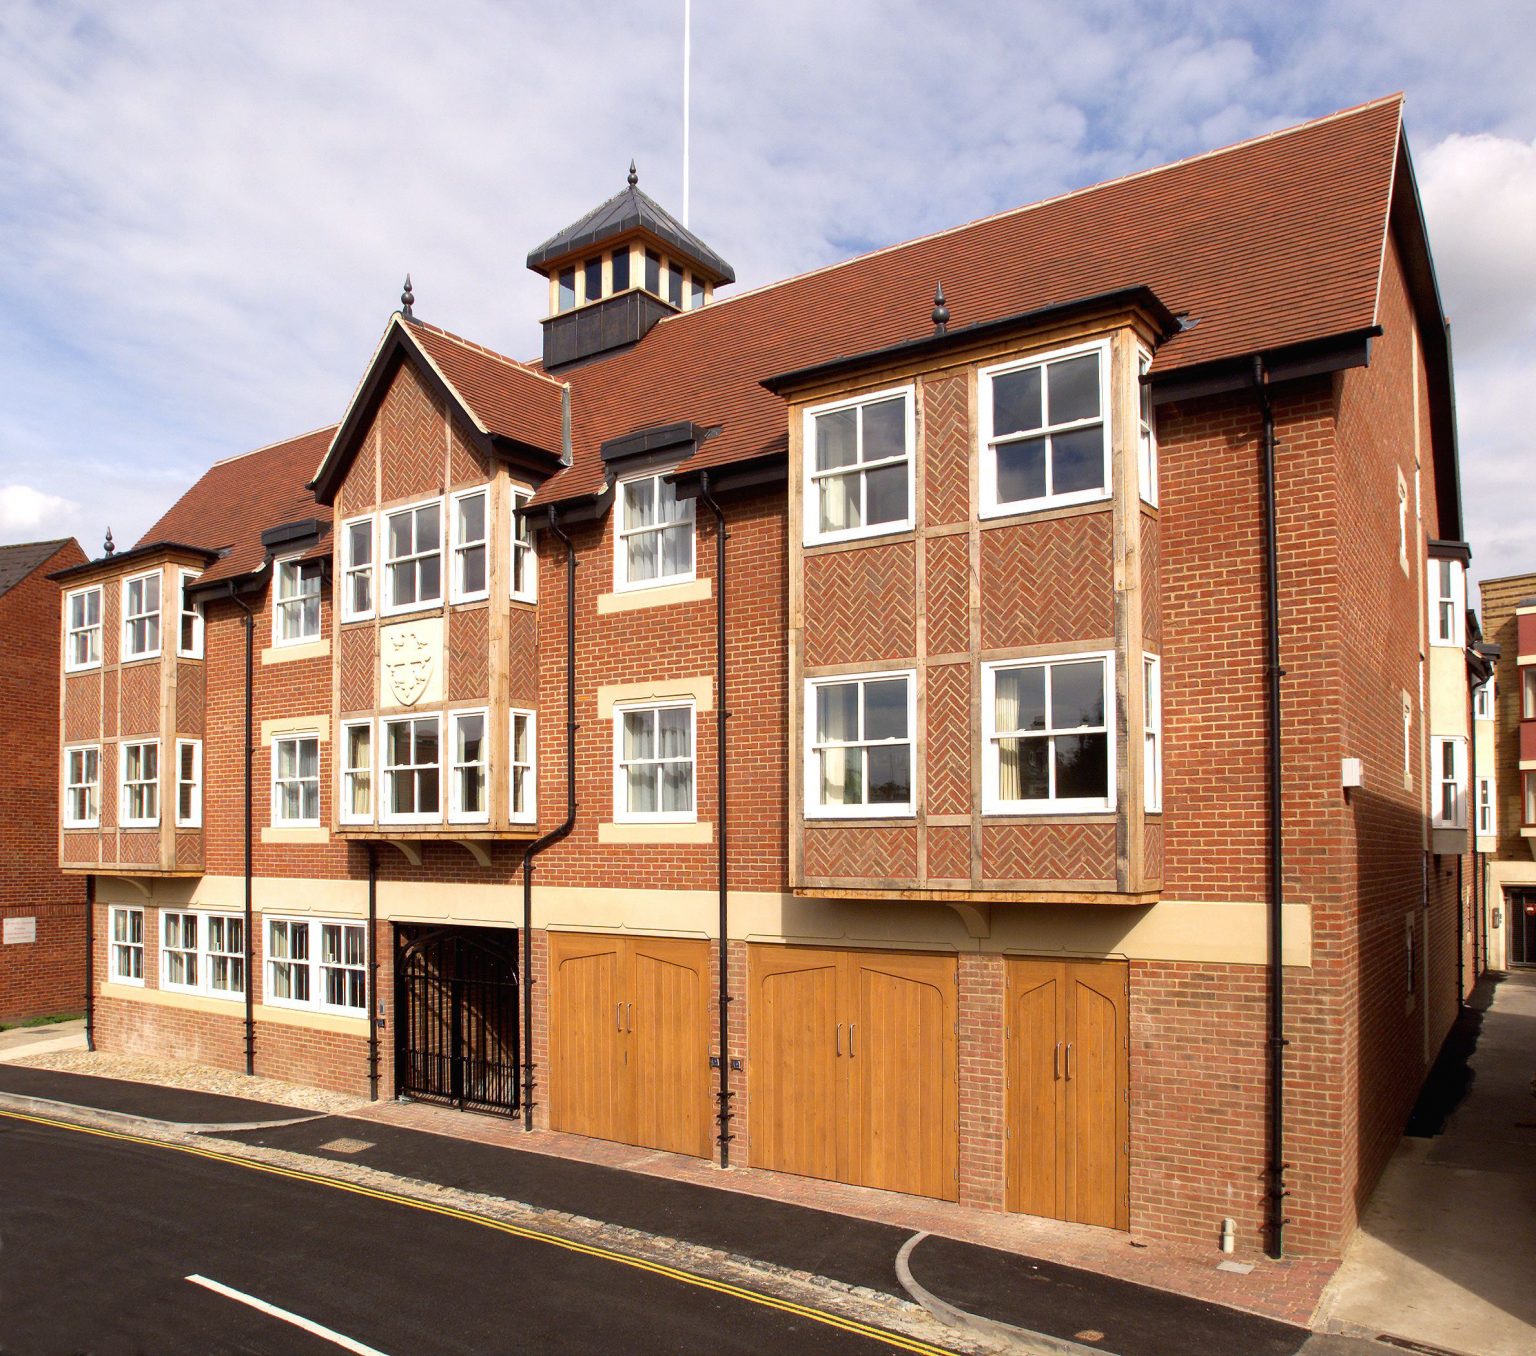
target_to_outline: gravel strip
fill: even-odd
[[[251,1077],[226,1069],[180,1061],[112,1053],[80,1051],[58,1051],[14,1058],[12,1064],[271,1102],[323,1114],[347,1114],[369,1104],[365,1099],[265,1077]]]

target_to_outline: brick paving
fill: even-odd
[[[1307,1326],[1338,1263],[1318,1260],[1254,1261],[1248,1274],[1217,1270],[1220,1253],[1141,1239],[1112,1230],[999,1212],[986,1212],[945,1202],[748,1168],[719,1169],[705,1160],[544,1130],[525,1133],[520,1123],[416,1103],[379,1103],[350,1113],[355,1117],[466,1140],[590,1163],[818,1209],[915,1231],[922,1230],[966,1242],[1049,1261]]]

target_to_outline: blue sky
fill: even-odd
[[[6,0],[0,6],[0,366],[8,416],[0,427],[0,542],[74,533],[95,554],[106,526],[131,543],[210,461],[334,421],[342,413],[409,268],[422,316],[520,357],[536,354],[544,284],[522,266],[527,249],[620,187],[631,155],[652,195],[680,208],[681,0],[459,3],[136,0],[132,5]],[[1536,43],[1522,5],[1473,3],[1290,3],[1249,12],[1235,5],[778,0],[771,6],[694,1],[692,224],[751,286],[963,220],[1282,126],[1401,89],[1456,351],[1467,525],[1481,577],[1536,567],[1526,395],[1536,384]]]

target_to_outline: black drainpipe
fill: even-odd
[[[1270,1097],[1268,1135],[1269,1256],[1279,1259],[1284,1255],[1285,1200],[1284,1121],[1284,1013],[1283,962],[1283,807],[1280,681],[1285,672],[1280,666],[1275,468],[1276,446],[1273,412],[1267,392],[1267,376],[1262,357],[1255,356],[1252,368],[1262,422],[1263,526],[1265,561],[1266,661],[1268,759],[1269,877],[1268,887],[1269,965],[1268,983]]]
[[[523,853],[522,1000],[523,1090],[523,1118],[525,1131],[532,1131],[534,1076],[532,1022],[532,880],[534,855],[567,836],[574,826],[577,811],[576,782],[575,609],[576,553],[573,543],[559,525],[557,509],[551,506],[548,513],[549,529],[564,543],[567,563],[566,598],[566,754],[567,812],[562,823],[530,843]]]
[[[728,852],[727,725],[729,714],[726,703],[726,544],[728,540],[723,510],[711,494],[708,470],[701,472],[699,498],[713,513],[716,529],[716,599],[717,603],[716,674],[717,778],[718,810],[717,845],[718,915],[718,1016],[719,1068],[718,1109],[720,1166],[728,1169],[731,1114],[729,1018],[728,919]]]
[[[369,1074],[370,1101],[379,1101],[380,1066],[378,1033],[380,1017],[378,994],[377,902],[378,864],[376,843],[368,842],[366,846],[368,862],[367,894],[368,914]]]
[[[230,581],[227,596],[245,612],[244,750],[244,794],[243,817],[245,1019],[245,1074],[254,1075],[254,1038],[253,907],[253,846],[252,825],[253,801],[253,690],[254,612],[237,594],[235,582]]]
[[[88,874],[85,879],[86,905],[85,930],[85,1034],[87,1051],[95,1052],[94,1029],[94,955],[95,933],[94,921],[96,898],[96,877]]]

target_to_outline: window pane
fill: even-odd
[[[817,743],[842,742],[852,741],[858,739],[858,689],[856,684],[828,684],[817,687]]]
[[[650,711],[624,712],[623,719],[623,761],[630,762],[639,759],[655,758],[653,715]]]
[[[438,746],[439,742],[436,721],[416,721],[414,725],[415,747],[415,763],[420,764],[437,764],[439,760]]]
[[[662,810],[667,813],[686,813],[692,810],[693,765],[690,761],[665,764],[662,771]]]
[[[908,736],[907,719],[907,681],[903,679],[868,681],[864,686],[864,704],[865,708],[864,739],[871,741],[887,739],[904,739]]]
[[[658,574],[658,533],[647,531],[628,538],[626,544],[627,578],[628,582],[642,582],[656,578]]]
[[[656,490],[657,482],[653,479],[626,482],[624,489],[624,530],[630,530],[653,525],[656,520]]]
[[[842,531],[859,526],[861,522],[860,503],[860,477],[854,472],[821,479],[817,485],[819,530],[824,533]]]
[[[906,452],[906,401],[904,396],[877,402],[863,407],[863,445],[862,460],[868,462],[890,457],[904,456]]]
[[[687,522],[666,528],[658,534],[660,550],[659,577],[669,577],[690,572],[692,568],[692,525]]]
[[[910,749],[907,745],[884,747],[875,747],[868,750],[869,791],[868,800],[870,804],[905,804],[910,798],[911,783],[910,772]]]
[[[485,536],[485,519],[486,501],[483,492],[459,498],[456,505],[457,517],[457,531],[459,542],[464,543],[483,540]]]
[[[355,566],[365,565],[371,563],[372,551],[372,524],[366,521],[351,524],[348,528],[349,563]]]
[[[857,457],[856,430],[857,409],[849,408],[818,415],[815,420],[816,452],[816,469],[825,470],[853,465]]]
[[[318,739],[305,739],[298,742],[299,775],[304,778],[314,778],[318,776]]]
[[[1083,726],[1104,726],[1103,661],[1091,661],[1053,665],[1051,670],[1052,680],[1052,729],[1070,729]]]
[[[829,805],[850,805],[863,803],[863,757],[860,749],[831,749],[821,752],[822,803]]]
[[[1097,354],[1088,354],[1051,364],[1048,379],[1049,421],[1054,424],[1099,417],[1099,359]]]
[[[563,311],[573,308],[575,304],[575,271],[573,267],[560,271],[558,279],[558,310]]]
[[[630,286],[630,254],[628,249],[614,251],[611,261],[612,291],[616,293],[626,289]]]
[[[1052,436],[1052,491],[1057,495],[1104,489],[1104,431],[1101,425]]]
[[[439,545],[440,531],[439,505],[434,503],[414,510],[415,526],[415,550],[424,552],[437,550]]]
[[[645,274],[644,285],[647,290],[659,296],[661,291],[660,282],[660,256],[652,251],[646,249],[644,259]]]
[[[994,437],[1037,429],[1042,426],[1041,376],[1039,368],[1028,368],[1022,370],[999,375],[992,378],[993,422]]]
[[[656,769],[654,765],[644,764],[626,769],[626,776],[628,791],[628,810],[632,813],[651,813],[657,810],[656,791]]]
[[[1049,757],[1049,739],[1034,738],[1015,741],[1018,751],[1020,794],[1023,799],[1046,799],[1049,795],[1048,765]]]
[[[584,299],[589,302],[599,299],[602,294],[602,258],[595,258],[586,262],[584,266]]]
[[[676,307],[681,309],[683,302],[683,270],[679,265],[671,264],[668,271],[668,300]]]
[[[388,553],[391,558],[398,558],[411,553],[411,530],[412,516],[409,512],[391,515],[388,520]]]
[[[871,525],[901,521],[907,516],[907,501],[908,465],[903,463],[880,468],[867,473],[865,477],[865,522]]]
[[[1104,733],[1095,735],[1057,736],[1054,740],[1056,748],[1057,798],[1105,798],[1108,793],[1107,755],[1108,739]]]
[[[1028,439],[997,446],[995,450],[997,487],[996,496],[1000,504],[1043,497],[1046,493],[1045,439]]]
[[[462,763],[477,762],[481,760],[484,729],[484,717],[478,714],[458,717],[455,722],[458,740],[457,760]]]
[[[486,554],[484,546],[474,546],[462,553],[462,573],[461,588],[464,593],[483,592],[486,588]]]
[[[995,727],[1000,732],[1045,729],[1045,672],[1043,668],[1021,668],[997,671],[995,681]]]

